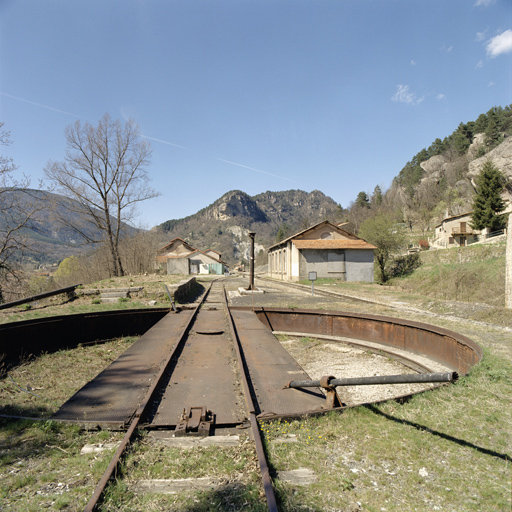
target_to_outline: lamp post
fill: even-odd
[[[256,289],[254,283],[254,242],[255,232],[249,232],[249,236],[251,240],[250,253],[250,282],[248,287],[247,290],[254,290]]]

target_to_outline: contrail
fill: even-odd
[[[300,183],[295,180],[258,169],[238,163],[217,157],[205,154],[206,157],[232,165],[254,171],[263,174],[281,179],[295,183]],[[65,111],[57,109],[47,105],[42,104],[12,95],[0,91],[0,95],[1,95],[40,107],[77,118],[81,119],[81,116]],[[190,148],[152,137],[142,135],[144,138],[175,147],[200,154],[201,153]]]
[[[241,164],[217,157],[205,154],[206,157],[232,165],[240,167],[270,176],[289,181],[295,183],[300,183],[295,180],[258,169]],[[143,135],[145,138],[168,145],[197,153],[201,153],[190,148],[159,139]]]
[[[14,99],[43,108],[68,115],[78,118],[82,117],[66,111],[61,110],[42,104],[38,103],[22,98],[5,93],[0,91],[0,95],[1,95]]]
[[[159,139],[151,137],[144,135],[142,135],[144,138],[158,142],[175,147],[176,147],[190,151],[192,151],[192,149],[179,145],[169,142]]]

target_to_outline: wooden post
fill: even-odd
[[[506,250],[506,268],[505,291],[505,307],[512,309],[512,212],[508,219],[507,237]]]

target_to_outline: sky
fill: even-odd
[[[194,214],[234,188],[254,196],[265,191],[320,190],[346,208],[361,190],[370,194],[378,184],[384,191],[408,161],[435,140],[450,135],[461,122],[472,121],[493,107],[512,105],[512,0],[29,0],[0,0],[0,121],[11,134],[12,145],[0,148],[2,155],[12,157],[20,173],[29,176],[34,189],[44,177],[43,169],[49,161],[63,161],[66,149],[64,129],[77,121],[96,125],[105,113],[124,122],[132,117],[139,126],[142,136],[151,143],[150,185],[161,195],[140,205],[136,225],[145,228]]]

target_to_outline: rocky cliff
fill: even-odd
[[[307,192],[296,190],[277,192],[268,191],[252,197],[238,189],[227,193],[210,205],[191,216],[181,219],[166,221],[155,229],[161,234],[163,243],[177,237],[185,239],[193,246],[199,249],[211,248],[221,253],[223,259],[229,263],[248,258],[249,244],[248,232],[256,232],[255,247],[256,254],[275,243],[277,234],[290,235],[327,218],[335,221],[339,210],[334,200],[319,191]]]

